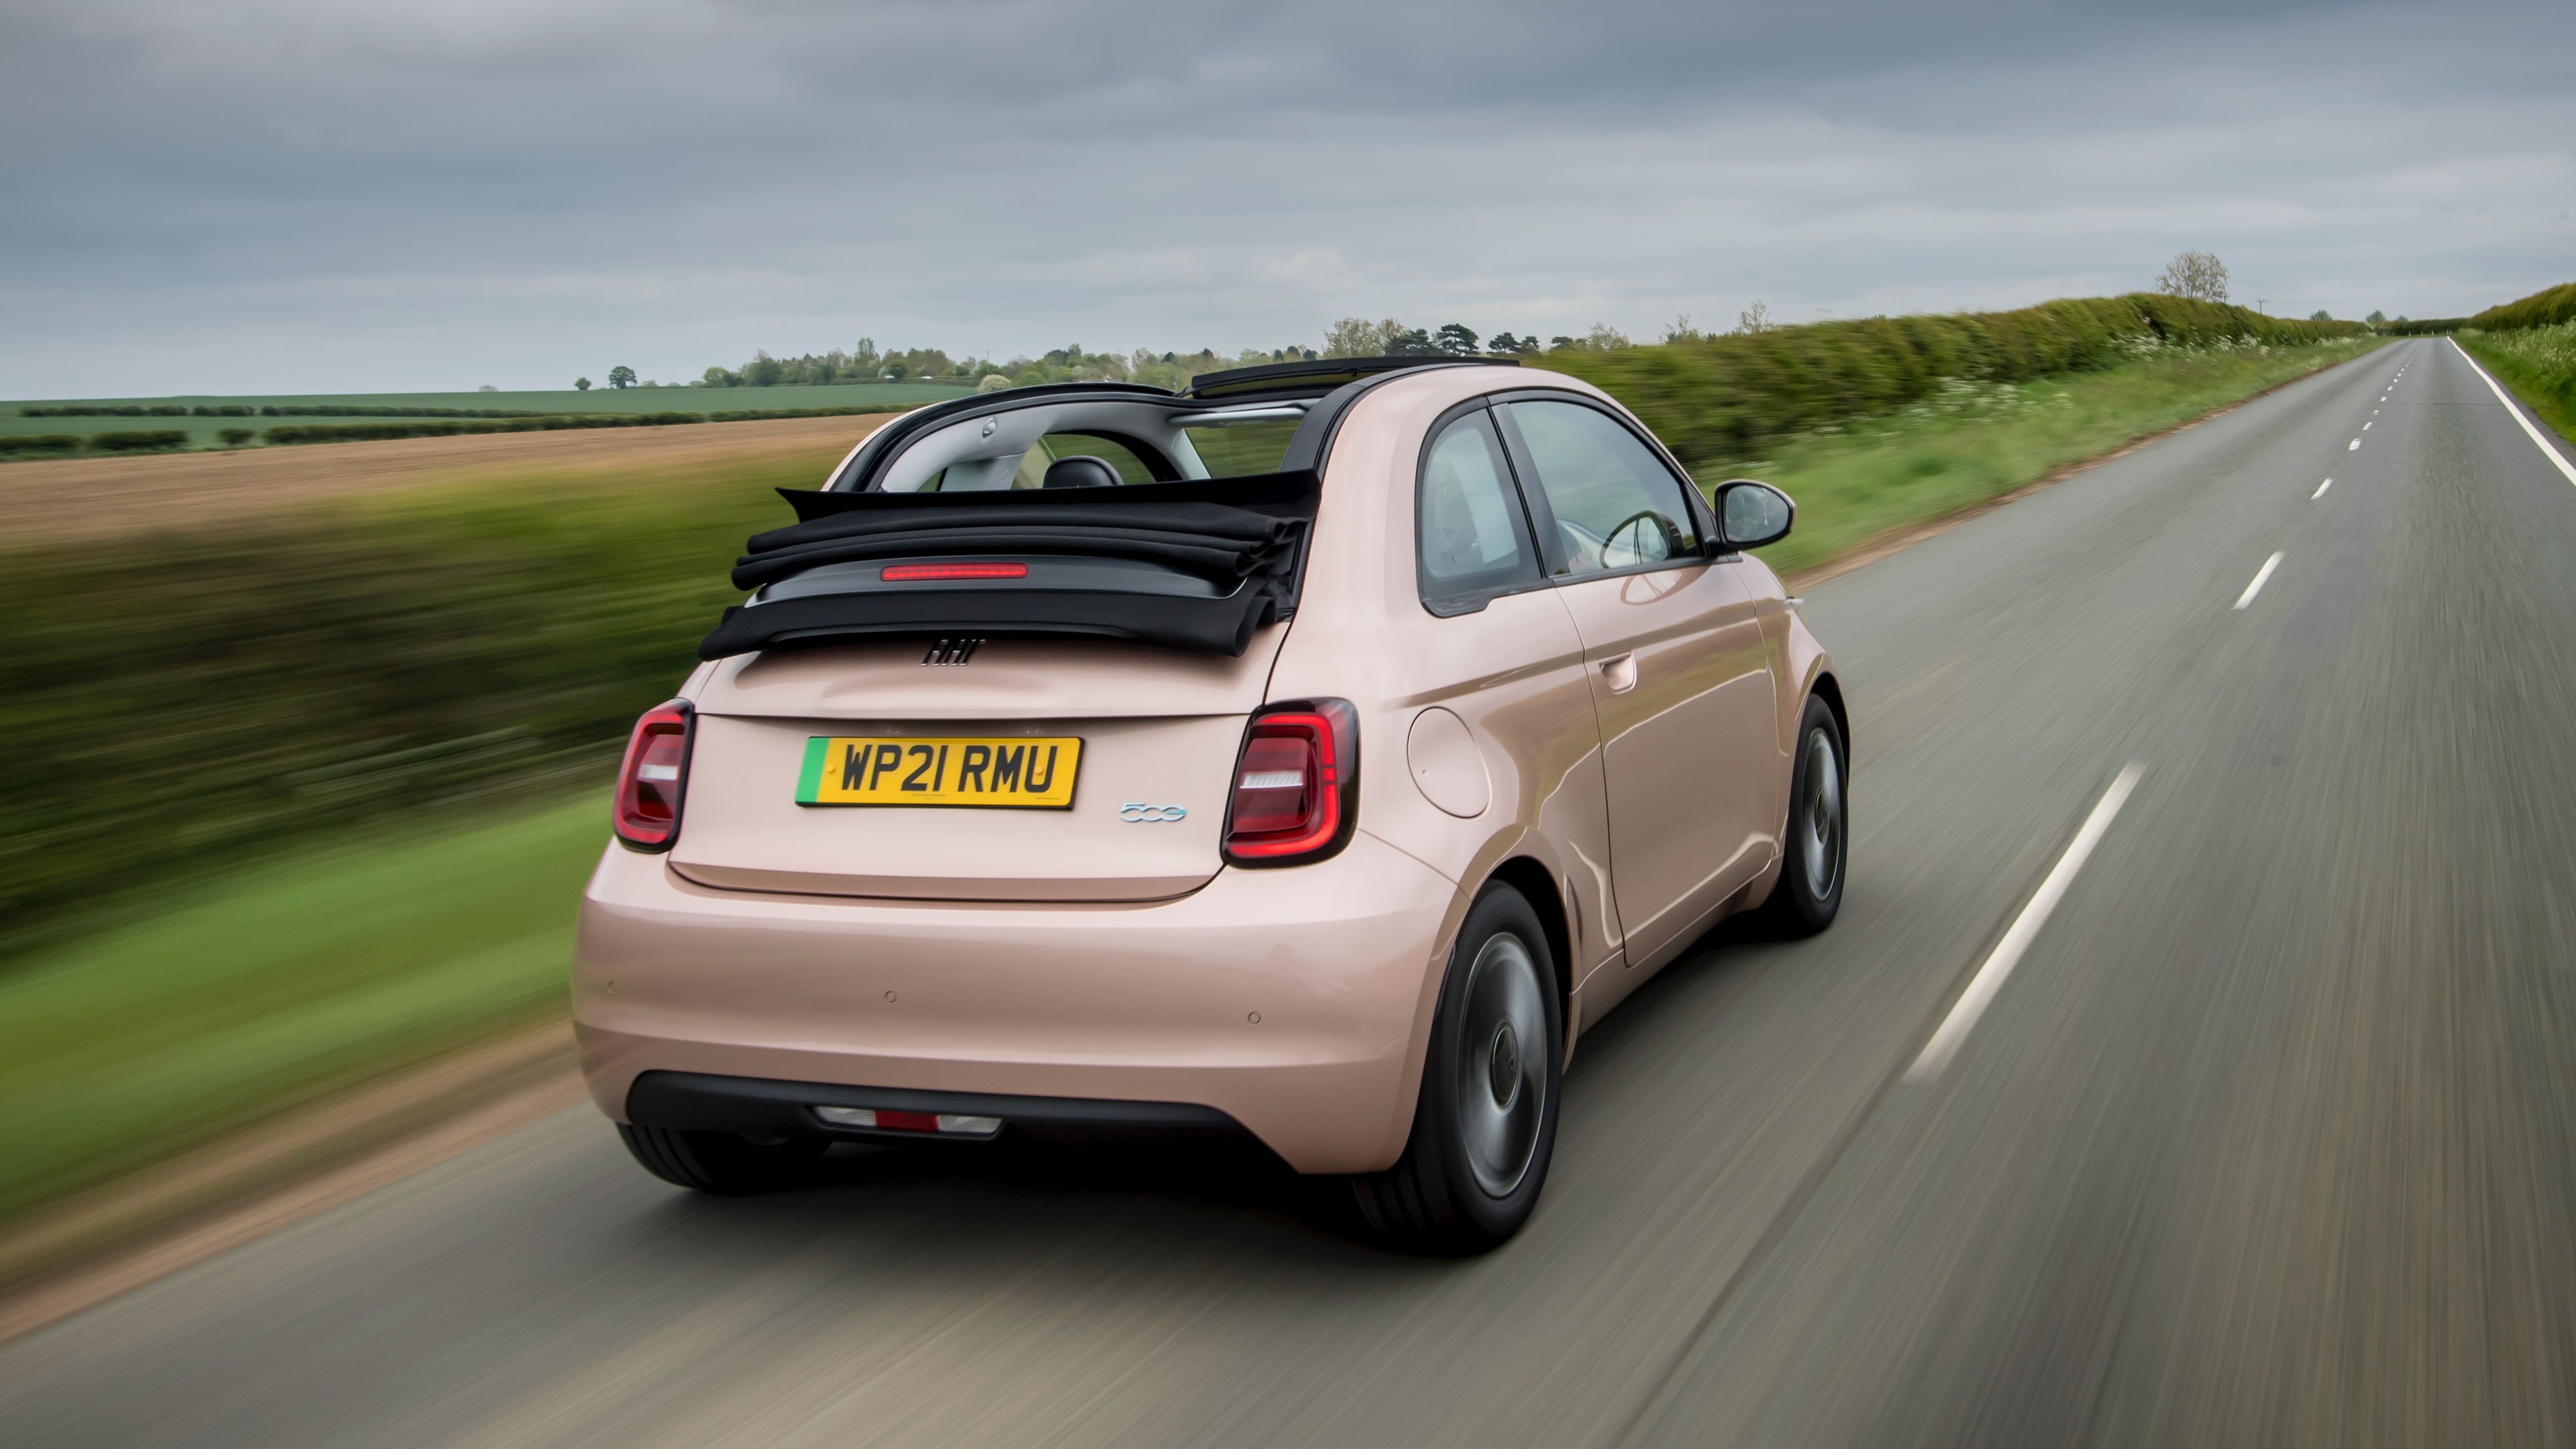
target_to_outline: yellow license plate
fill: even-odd
[[[795,798],[801,805],[968,806],[1065,809],[1071,806],[1082,745],[1078,737],[955,738],[809,737]]]

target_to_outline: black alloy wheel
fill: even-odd
[[[1792,762],[1790,802],[1782,840],[1783,866],[1767,908],[1782,930],[1795,935],[1813,935],[1832,925],[1841,904],[1848,862],[1847,765],[1842,738],[1831,710],[1822,699],[1810,695],[1803,712]]]
[[[1389,1169],[1351,1179],[1358,1207],[1370,1227],[1391,1246],[1430,1255],[1465,1256],[1489,1250],[1514,1236],[1535,1207],[1550,1162],[1559,1108],[1563,1046],[1562,1002],[1546,933],[1528,901],[1508,885],[1492,884],[1479,896],[1463,922],[1441,987],[1412,1128],[1403,1156]]]

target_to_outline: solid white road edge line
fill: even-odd
[[[2236,610],[2243,610],[2250,605],[2285,555],[2276,551],[2263,564],[2232,607]]]
[[[1929,1082],[1941,1073],[2020,959],[2105,833],[2142,775],[2143,762],[2128,763],[2092,810],[2069,845],[1984,962],[1906,1072],[1908,1082]]]
[[[2311,495],[2311,501],[2321,497],[2332,484],[2333,479],[2328,476]]]
[[[2500,386],[2454,339],[2450,339],[2453,346],[2487,384],[2523,431],[2557,469],[2572,484],[2576,484],[2576,464],[2571,464],[2558,450],[2551,446]]]

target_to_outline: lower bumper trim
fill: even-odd
[[[817,1108],[838,1108],[900,1113],[915,1120],[938,1117],[999,1119],[1006,1127],[1125,1133],[1249,1135],[1231,1116],[1215,1108],[1196,1104],[948,1092],[801,1082],[663,1070],[639,1074],[628,1093],[627,1118],[635,1124],[676,1130],[729,1132],[756,1138],[805,1137],[893,1140],[989,1140],[993,1134],[970,1135],[867,1127],[824,1117]]]

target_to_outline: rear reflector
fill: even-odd
[[[886,566],[881,571],[881,580],[886,582],[1019,579],[1027,577],[1027,564],[1012,562],[974,562],[970,563],[916,564]]]
[[[1345,701],[1330,699],[1274,706],[1249,723],[1232,790],[1224,844],[1225,859],[1239,866],[1291,865],[1329,858],[1346,844],[1355,826],[1358,779],[1356,710]]]
[[[995,1137],[1004,1125],[1003,1119],[981,1115],[938,1114],[892,1109],[875,1109],[835,1106],[816,1106],[813,1110],[822,1120],[835,1125],[884,1131],[915,1132],[979,1138]]]
[[[673,700],[646,713],[636,724],[620,769],[613,799],[613,828],[618,838],[632,848],[648,851],[669,850],[679,825],[693,725],[693,710],[687,700]]]

